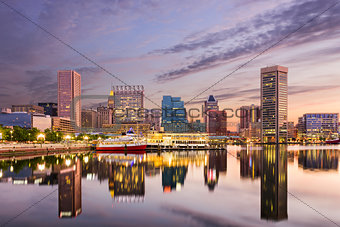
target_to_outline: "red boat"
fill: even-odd
[[[147,146],[146,142],[140,141],[140,138],[135,136],[136,135],[127,135],[125,136],[118,137],[114,139],[108,139],[101,142],[97,144],[96,149],[97,153],[113,153],[132,154],[144,154]]]
[[[338,138],[339,139],[329,140],[325,141],[326,144],[340,144],[340,139]]]

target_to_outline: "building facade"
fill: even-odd
[[[214,136],[226,136],[228,132],[227,131],[227,114],[225,111],[209,110],[207,113],[207,122],[206,129],[208,134]]]
[[[76,126],[79,127],[81,126],[81,102],[80,98],[81,94],[81,75],[73,70],[62,70],[58,72],[58,117],[69,118],[74,121]]]
[[[112,109],[114,113],[114,117],[113,121],[117,123],[121,122],[124,123],[142,122],[144,119],[140,112],[144,107],[144,86],[140,85],[128,86],[113,86],[108,99],[108,107]]]
[[[1,113],[0,116],[0,125],[4,126],[5,127],[9,127],[18,126],[24,128],[28,128],[26,129],[32,128],[32,118],[31,113],[21,112],[15,112],[13,113]]]
[[[241,136],[252,140],[257,140],[261,138],[261,109],[260,107],[255,105],[250,105],[252,106],[243,106],[239,109],[240,125],[239,131]]]
[[[86,110],[82,110],[82,114],[81,118],[82,122],[82,127],[88,128],[92,128],[93,129],[98,127],[98,118],[97,111],[90,109]]]
[[[54,116],[58,116],[58,104],[56,103],[38,103],[38,106],[40,106],[44,108],[44,114],[47,115]]]
[[[72,121],[68,118],[56,117],[52,117],[52,129],[53,131],[57,131],[65,133],[75,133],[76,131],[75,132],[74,122]]]
[[[99,128],[103,128],[103,125],[112,124],[113,122],[113,110],[110,108],[101,106],[97,108],[97,123]]]
[[[209,95],[208,99],[204,102],[204,110],[203,114],[204,118],[204,123],[207,123],[207,112],[210,110],[219,110],[218,102],[213,95]]]
[[[299,118],[298,131],[299,136],[308,139],[315,139],[328,138],[333,134],[337,134],[338,132],[338,128],[339,114],[337,113],[308,113],[303,115],[303,116]]]
[[[164,129],[165,132],[176,132],[180,133],[185,132],[187,131],[187,127],[188,121],[186,117],[186,110],[184,107],[184,102],[180,100],[182,99],[179,97],[163,96],[162,105],[162,121],[161,125]]]
[[[34,105],[28,104],[30,105],[12,105],[11,111],[14,112],[24,112],[31,113],[44,114],[44,108],[40,106]]]
[[[288,132],[287,134],[288,97],[287,78],[288,72],[288,68],[282,66],[278,66],[267,67],[261,69],[261,106],[262,112],[261,116],[262,128],[262,143],[283,143],[287,142]]]

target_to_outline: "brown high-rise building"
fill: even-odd
[[[214,97],[213,95],[209,95],[208,99],[204,102],[204,114],[203,112],[204,119],[204,123],[208,124],[207,119],[208,119],[207,112],[210,110],[216,110],[218,111],[219,109],[218,102]]]
[[[216,136],[226,136],[227,134],[227,114],[225,111],[209,110],[207,113],[207,124],[206,129],[209,134],[209,135]]]
[[[61,117],[69,118],[74,121],[76,126],[81,127],[81,102],[80,98],[81,94],[81,75],[73,70],[62,70],[58,72],[58,116]]]

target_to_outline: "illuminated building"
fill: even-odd
[[[145,191],[145,175],[144,166],[140,164],[134,163],[130,161],[127,164],[123,163],[114,162],[109,168],[109,188],[111,196],[115,201],[122,202],[139,202],[144,201]]]
[[[288,138],[291,139],[295,139],[297,138],[297,134],[298,130],[294,123],[295,122],[287,122],[288,125],[287,126]]]
[[[240,150],[240,174],[242,178],[249,178],[253,180],[256,179],[261,176],[261,161],[260,152],[262,151],[252,150],[251,151],[250,148],[246,148],[250,150]]]
[[[82,127],[88,128],[92,128],[93,129],[98,127],[98,120],[97,111],[90,109],[86,110],[82,110],[81,116],[82,123]]]
[[[261,219],[271,220],[276,221],[284,220],[288,218],[287,209],[287,146],[280,146],[270,145],[268,146],[263,146],[262,156],[261,161],[262,168],[261,181]]]
[[[218,183],[220,173],[226,173],[227,171],[227,152],[225,151],[217,151],[215,152],[210,152],[208,156],[207,157],[206,165],[204,167],[204,179],[205,183],[208,187],[209,191],[213,191]]]
[[[299,151],[298,156],[298,165],[304,169],[313,170],[338,170],[338,155],[337,151],[333,150],[306,150],[302,151]]]
[[[261,138],[261,120],[260,122],[261,116],[261,111],[259,106],[252,105],[250,106],[242,106],[239,111],[240,122],[240,126],[239,130],[242,137],[248,138],[252,140],[257,140]]]
[[[68,118],[75,122],[76,127],[81,127],[81,102],[80,98],[81,94],[81,75],[73,70],[62,70],[58,72],[58,117]]]
[[[54,116],[58,116],[58,104],[56,103],[38,103],[38,106],[40,106],[44,108],[44,114],[47,115]]]
[[[206,127],[207,131],[208,134],[214,136],[226,136],[227,134],[227,114],[225,111],[209,110],[207,113],[207,123]]]
[[[218,102],[214,97],[213,95],[209,95],[208,99],[204,102],[204,123],[208,124],[207,123],[207,112],[210,110],[216,110],[218,111],[219,109]]]
[[[126,86],[113,86],[108,99],[108,107],[113,109],[113,121],[117,123],[121,123],[143,122],[143,117],[139,111],[144,108],[144,88],[142,85]]]
[[[59,212],[59,218],[65,218],[75,217],[79,215],[82,211],[81,174],[82,167],[81,166],[81,161],[78,159],[73,165],[67,168],[62,168],[59,173],[58,180],[58,192],[59,198],[58,202]]]
[[[55,131],[59,131],[65,133],[74,133],[75,131],[74,122],[70,122],[72,121],[68,118],[56,117],[52,117],[52,130]]]
[[[180,100],[182,99],[179,97],[163,96],[162,105],[162,121],[161,125],[164,129],[165,132],[171,132],[180,133],[187,132],[187,124],[188,122],[186,116],[186,110],[184,107],[184,102]]]
[[[262,143],[283,143],[287,142],[287,121],[288,95],[287,80],[288,68],[281,66],[272,66],[272,67],[261,68],[261,104],[262,112],[261,116],[262,128]]]
[[[129,131],[132,128],[135,133],[146,135],[150,130],[150,125],[148,124],[142,124],[126,123],[122,123],[120,124],[104,124],[102,125],[102,129],[103,129],[107,132],[119,134],[125,133]]]
[[[338,128],[339,114],[337,113],[308,113],[303,115],[303,116],[299,118],[298,129],[299,134],[301,137],[305,137],[311,139],[327,138],[331,136],[332,134],[336,134],[338,132]]]
[[[102,128],[104,124],[112,124],[113,116],[113,110],[109,108],[101,106],[97,108],[97,123],[99,128]]]
[[[28,105],[12,105],[11,111],[14,112],[24,112],[31,113],[44,114],[44,108],[40,106],[34,105],[30,105],[30,104]]]
[[[41,131],[43,131],[47,129],[52,129],[52,119],[49,115],[39,114],[32,114],[32,127],[36,128]]]
[[[204,147],[208,146],[209,138],[208,139],[208,134],[204,133],[203,134],[191,133],[149,133],[147,136],[147,141],[148,145],[152,146],[156,146],[161,145],[167,147],[189,148]]]

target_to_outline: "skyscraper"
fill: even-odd
[[[164,131],[173,132],[185,132],[189,129],[187,129],[187,124],[188,122],[186,116],[186,110],[184,107],[184,102],[180,100],[182,99],[179,97],[163,96],[162,105],[162,121],[161,126],[164,127]]]
[[[288,95],[287,80],[288,68],[281,66],[276,65],[271,67],[261,68],[261,101],[262,113],[261,117],[262,127],[262,142],[267,143],[278,143],[287,141],[287,117]]]
[[[113,86],[108,99],[108,107],[114,110],[114,116],[120,116],[119,118],[115,117],[114,121],[117,122],[128,123],[137,122],[141,122],[144,120],[139,111],[144,107],[144,87],[141,85],[135,85],[133,86]]]
[[[58,72],[58,116],[61,117],[69,118],[74,121],[76,126],[81,127],[81,102],[80,98],[81,94],[81,75],[73,70],[62,70]],[[79,98],[79,100],[75,100],[75,98]]]
[[[241,135],[246,138],[257,140],[261,138],[261,124],[260,120],[261,116],[261,112],[260,107],[252,104],[251,106],[242,106],[240,109],[239,115],[240,119],[240,128],[239,130]]]
[[[209,95],[208,99],[204,102],[204,114],[203,112],[204,119],[204,123],[208,124],[207,123],[207,112],[210,110],[219,110],[218,102],[214,97],[213,95]]]
[[[224,111],[213,110],[209,110],[207,113],[207,122],[206,129],[209,135],[216,136],[226,136],[227,134],[227,113]]]

